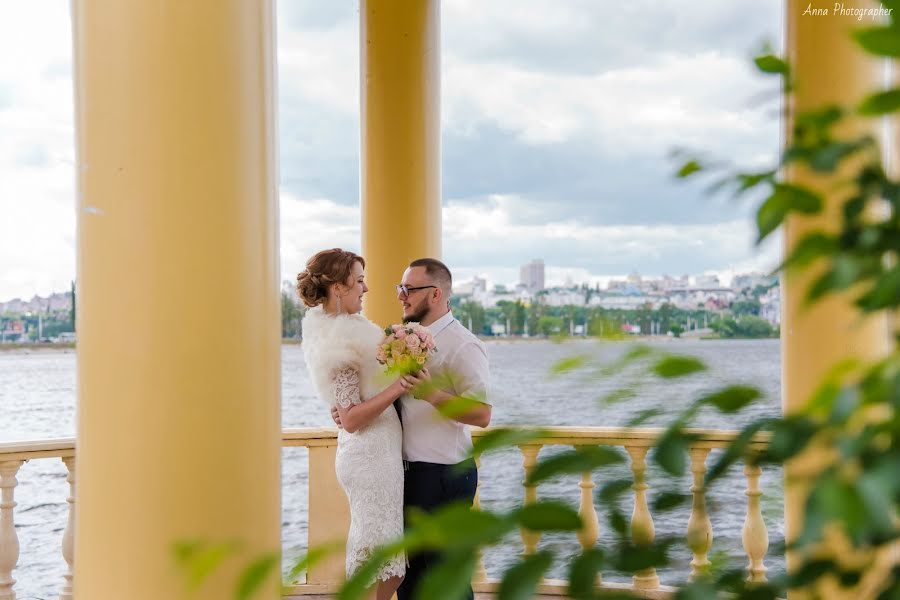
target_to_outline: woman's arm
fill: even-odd
[[[334,379],[336,404],[340,424],[348,433],[353,433],[367,426],[397,399],[407,391],[408,384],[399,378],[382,391],[368,399],[362,399],[360,391],[358,370],[347,368],[337,372]]]

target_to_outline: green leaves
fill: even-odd
[[[900,109],[900,89],[896,88],[884,92],[880,92],[866,97],[857,109],[859,113],[865,116],[878,116],[894,112]]]
[[[535,440],[548,435],[546,431],[541,429],[527,428],[507,428],[498,428],[489,430],[483,435],[474,440],[471,455],[477,457],[487,452],[529,443]]]
[[[684,164],[677,172],[676,176],[680,178],[686,178],[696,173],[700,172],[703,168],[698,161],[694,160],[690,160]]]
[[[754,387],[742,385],[732,385],[706,396],[701,399],[702,403],[710,404],[723,413],[729,414],[737,412],[741,410],[756,400],[762,395],[760,391]]]
[[[505,572],[498,591],[498,600],[530,600],[533,596],[538,583],[552,564],[553,560],[553,554],[547,551],[540,551],[530,556],[526,557],[511,567]]]
[[[216,574],[228,560],[235,558],[243,545],[237,541],[215,543],[196,540],[178,541],[173,548],[177,565],[185,574],[188,591],[195,592],[209,579],[222,576]],[[239,572],[235,588],[234,600],[250,600],[263,586],[273,573],[277,573],[280,562],[280,552],[271,552],[258,556]]]
[[[687,376],[702,371],[706,369],[705,365],[699,360],[693,357],[673,355],[664,357],[653,365],[651,369],[657,375],[664,378],[675,378]]]
[[[584,551],[573,559],[570,565],[568,580],[569,582],[568,595],[575,600],[593,600],[595,596],[595,587],[598,575],[602,570],[604,562],[604,555],[602,550],[598,548],[592,548]]]
[[[583,367],[587,362],[589,358],[587,355],[576,355],[561,359],[551,366],[550,373],[555,376],[561,375]]]
[[[594,470],[599,467],[624,463],[624,457],[619,450],[605,446],[585,446],[550,457],[539,462],[526,480],[526,485],[536,485],[541,482],[566,474],[578,474]]]
[[[278,567],[280,560],[280,555],[277,553],[269,553],[253,561],[249,566],[244,569],[239,578],[235,596],[236,600],[250,600],[262,587],[266,581],[273,573],[278,574]]]
[[[812,232],[801,239],[790,253],[789,257],[779,266],[778,271],[796,268],[805,268],[817,259],[831,256],[839,247],[836,240],[831,236],[823,232]]]
[[[900,57],[900,30],[893,27],[873,27],[854,30],[852,34],[858,44],[863,47],[866,51],[877,55],[896,58]]]
[[[566,504],[554,501],[544,501],[527,505],[515,512],[514,517],[520,526],[532,531],[576,531],[582,528],[582,522],[576,511]]]
[[[757,213],[757,226],[759,234],[757,243],[761,242],[780,226],[789,213],[794,212],[805,214],[814,214],[822,210],[823,201],[819,195],[803,187],[787,184],[776,184],[774,191],[762,204]]]
[[[656,444],[653,454],[653,461],[669,474],[679,476],[685,472],[686,464],[686,454],[693,436],[685,433],[678,424],[670,426]]]
[[[754,62],[759,71],[769,74],[789,75],[789,66],[784,60],[772,54],[766,54],[754,58]]]
[[[477,557],[474,552],[457,551],[446,556],[436,567],[429,569],[417,588],[416,597],[438,600],[457,600],[462,597],[469,586]]]
[[[210,543],[196,540],[176,542],[174,551],[177,564],[185,573],[189,590],[196,590],[229,558],[237,552],[240,546],[237,542]]]
[[[311,548],[297,560],[287,575],[286,581],[292,582],[303,573],[306,572],[313,566],[334,553],[344,549],[345,545],[340,542],[334,542],[330,544],[324,544]]]
[[[416,512],[410,512],[410,523],[415,529],[407,541],[407,547],[460,549],[480,544],[493,544],[517,526],[516,515],[473,510],[464,501],[445,506],[431,514]]]

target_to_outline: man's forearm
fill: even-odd
[[[491,405],[473,400],[470,401],[476,405],[462,413],[458,414],[447,414],[446,416],[458,422],[472,426],[485,427],[489,425],[491,417]],[[442,390],[436,390],[427,399],[434,407],[440,411],[443,406],[457,397]]]

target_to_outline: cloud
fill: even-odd
[[[282,191],[280,198],[280,246],[282,280],[294,281],[296,274],[303,270],[306,260],[319,250],[336,247],[340,247],[360,253],[360,215],[358,207],[349,207],[324,198],[299,198],[288,192]]]
[[[444,249],[446,261],[460,274],[488,274],[492,280],[511,285],[518,281],[518,266],[533,258],[543,258],[546,264],[564,272],[589,273],[592,281],[636,270],[647,275],[694,273],[734,269],[765,270],[775,267],[780,247],[769,243],[757,252],[753,245],[755,231],[749,221],[742,219],[716,223],[689,225],[588,225],[572,220],[559,220],[542,223],[523,223],[517,219],[519,199],[512,197],[491,197],[476,205],[469,203],[450,203],[444,210]]]
[[[442,21],[445,53],[452,52],[469,62],[496,62],[535,70],[572,73],[591,73],[615,67],[640,65],[662,48],[675,53],[693,53],[712,46],[730,54],[743,55],[766,38],[778,46],[781,38],[781,3],[776,0],[761,0],[750,5],[730,3],[719,0],[697,0],[687,4],[680,0],[632,0],[626,3],[611,3],[592,0],[531,0],[525,3],[514,0],[446,0],[442,5]]]
[[[515,282],[521,263],[542,256],[550,269],[596,277],[638,269],[645,273],[699,271],[755,264],[747,206],[705,198],[700,187],[674,183],[667,153],[674,145],[706,150],[740,164],[769,160],[777,153],[778,117],[756,104],[760,91],[771,89],[749,69],[748,53],[765,37],[780,45],[780,5],[773,0],[750,5],[704,0],[687,5],[679,0],[640,0],[616,5],[588,0],[534,0],[524,3],[511,0],[442,0],[442,151],[446,257],[459,272],[488,272],[499,281]],[[0,299],[66,289],[74,273],[75,186],[70,17],[67,4],[43,0],[2,4],[0,12],[0,150],[0,206],[5,222],[15,222],[0,238]],[[359,18],[357,1],[286,0],[278,3],[278,90],[283,272],[290,280],[312,251],[336,245],[359,249]]]

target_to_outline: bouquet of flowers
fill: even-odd
[[[419,323],[412,322],[404,324],[397,324],[385,328],[385,337],[379,345],[376,357],[379,363],[387,367],[386,371],[390,373],[407,374],[417,373],[424,365],[428,356],[437,351],[431,333]]]

